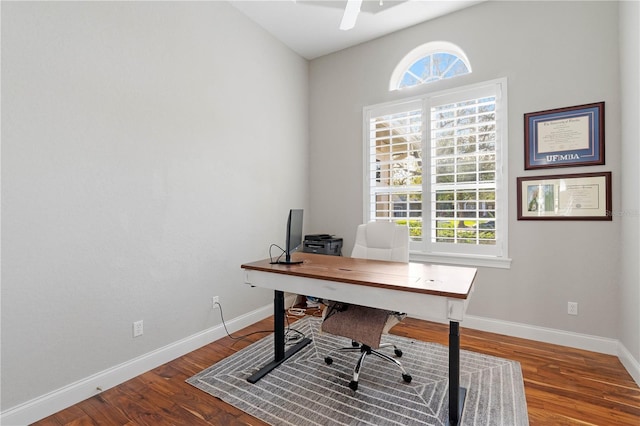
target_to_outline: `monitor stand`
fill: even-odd
[[[292,265],[301,264],[304,262],[302,261],[278,261],[277,264],[288,265]]]
[[[275,263],[279,264],[290,265],[301,264],[304,262],[302,261],[297,261],[291,260],[291,256],[288,254],[285,259],[286,260],[280,260]]]

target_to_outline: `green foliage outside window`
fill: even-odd
[[[491,229],[496,225],[491,221],[458,221],[458,226],[456,229],[456,221],[437,221],[436,242],[451,242],[475,244],[478,236],[478,243],[491,245],[495,244],[495,229]],[[488,229],[483,229],[483,227],[492,227]]]
[[[422,220],[409,220],[408,222],[410,238],[415,241],[421,240],[422,236]],[[407,220],[403,219],[394,221],[399,225],[407,226]]]

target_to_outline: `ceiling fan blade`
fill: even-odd
[[[348,0],[342,20],[340,26],[340,30],[350,30],[355,26],[356,20],[360,12],[362,0]]]

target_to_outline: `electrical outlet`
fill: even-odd
[[[212,299],[212,309],[216,309],[218,308],[219,300],[219,296],[213,296]]]
[[[569,315],[578,315],[578,303],[576,302],[568,302],[568,311],[567,311]]]
[[[133,323],[133,336],[134,338],[143,335],[143,320],[141,320]]]

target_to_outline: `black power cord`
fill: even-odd
[[[255,334],[268,333],[273,333],[275,330],[264,330],[252,332],[245,335],[239,336],[232,336],[229,332],[226,325],[221,304],[219,302],[215,302],[215,305],[217,305],[220,311],[220,315],[223,326],[228,337],[234,340],[243,340],[250,336]],[[305,334],[296,329],[291,328],[290,326],[288,317],[285,314],[286,322],[287,320],[286,330],[285,334],[286,342],[293,341],[305,338]],[[293,332],[298,334],[289,337],[289,332]]]
[[[286,251],[276,244],[271,244],[269,248],[269,253],[270,261],[272,264],[277,263],[279,262],[283,255],[285,255]],[[278,248],[281,252],[281,254],[274,260],[273,256],[271,252],[273,248],[274,247]]]

